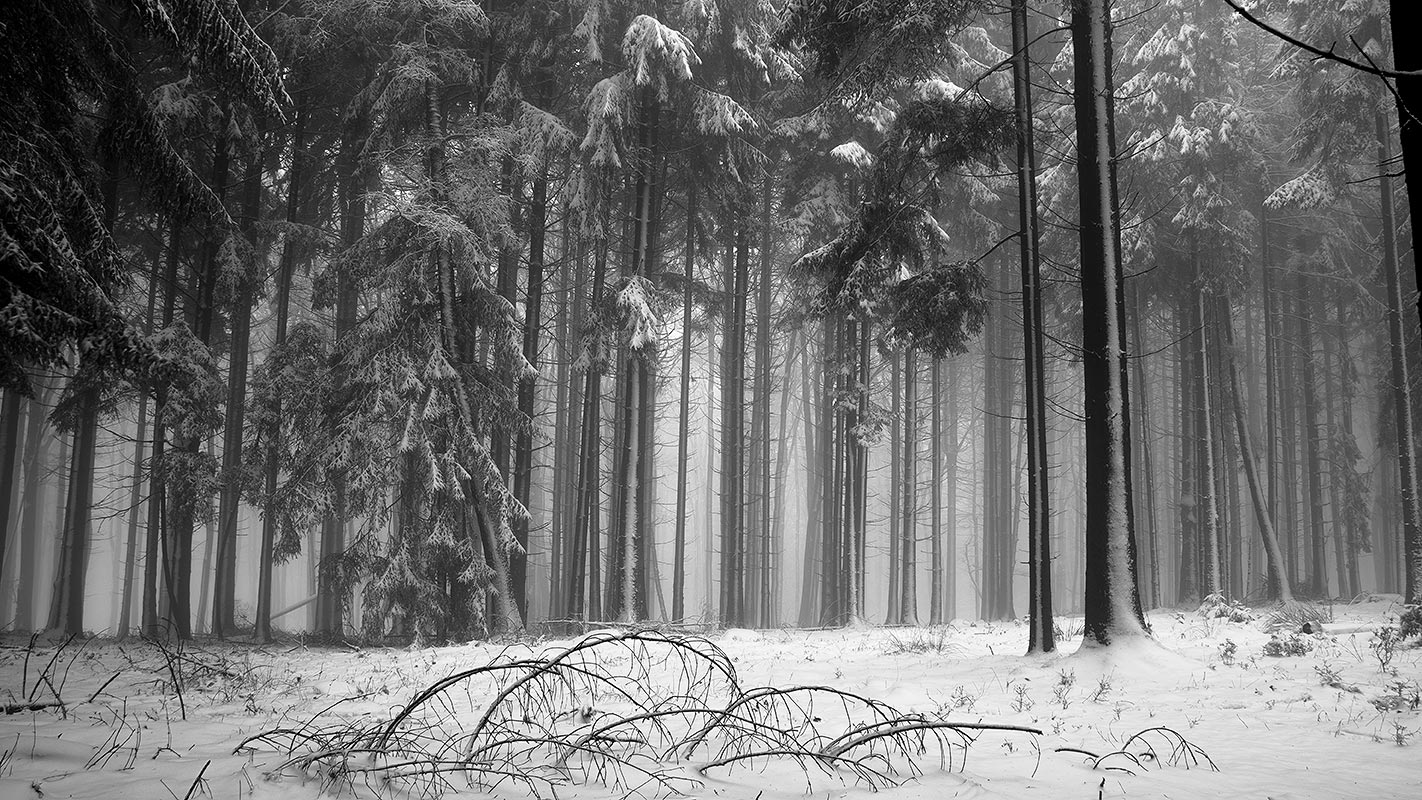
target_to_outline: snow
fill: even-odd
[[[1323,609],[1332,616],[1306,656],[1271,657],[1261,654],[1270,637],[1260,621],[1236,622],[1166,609],[1149,615],[1155,638],[1080,650],[1080,618],[1057,618],[1064,635],[1060,653],[1025,657],[1026,624],[958,621],[943,627],[818,630],[731,630],[707,635],[729,658],[744,686],[819,685],[852,692],[927,718],[1035,728],[1043,732],[980,731],[966,752],[950,747],[951,771],[942,768],[936,747],[918,761],[919,777],[901,770],[889,795],[896,798],[1169,797],[1277,798],[1414,797],[1421,772],[1416,757],[1422,714],[1412,705],[1422,673],[1422,649],[1400,649],[1384,665],[1370,645],[1400,611],[1395,596]],[[292,640],[267,646],[206,641],[169,651],[185,678],[181,701],[162,650],[145,642],[36,640],[11,635],[0,643],[0,678],[8,702],[65,699],[69,706],[0,716],[0,798],[55,797],[133,799],[164,797],[284,798],[408,796],[372,776],[334,774],[320,762],[277,771],[286,757],[266,741],[233,753],[247,737],[277,729],[311,733],[339,724],[385,723],[418,692],[451,673],[569,645],[577,638],[469,644],[436,648],[314,647]],[[697,771],[718,754],[703,747],[669,772],[691,796],[739,800],[817,797],[867,798],[872,791],[846,771],[803,769],[790,759],[763,759]],[[614,707],[591,696],[567,712],[569,726],[607,719]],[[595,783],[557,788],[558,797],[618,798],[628,789]],[[1199,750],[1198,762],[1169,764],[1175,735]],[[650,681],[674,682],[679,671],[666,665],[641,664]],[[482,684],[445,693],[450,706],[479,700]],[[637,669],[620,650],[603,661],[632,675]],[[492,797],[531,797],[518,784],[505,783]],[[1113,756],[1133,735],[1150,729],[1123,754]],[[491,796],[471,792],[456,778],[457,796]]]

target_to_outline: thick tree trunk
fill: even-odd
[[[1413,425],[1413,402],[1406,351],[1406,340],[1402,320],[1402,296],[1396,235],[1397,223],[1393,200],[1393,180],[1388,173],[1392,158],[1389,133],[1385,120],[1379,114],[1376,120],[1379,167],[1381,171],[1380,190],[1384,250],[1382,267],[1385,281],[1386,316],[1399,467],[1399,498],[1402,506],[1405,600],[1409,603],[1422,602],[1422,520],[1419,516],[1416,438]],[[1414,163],[1422,157],[1422,124],[1403,110],[1404,157],[1410,166],[1422,171],[1422,164]],[[1410,78],[1407,83],[1418,102],[1411,107],[1416,114],[1422,106],[1422,97],[1416,97],[1422,87],[1422,80]],[[1413,174],[1408,177],[1409,197],[1415,197],[1422,192],[1413,189],[1422,181],[1422,175]],[[1406,51],[1414,69],[1422,66],[1422,58],[1403,47],[1398,53]],[[1399,2],[1393,0],[1393,19],[1400,19]],[[1400,59],[1397,64],[1399,69],[1406,68]],[[1408,143],[1414,144],[1409,158]],[[1399,91],[1403,88],[1403,80],[1398,80]]]
[[[1120,292],[1122,266],[1117,245],[1118,205],[1111,179],[1112,146],[1110,113],[1112,91],[1109,3],[1105,0],[1073,0],[1071,25],[1075,70],[1074,91],[1081,215],[1080,228],[1086,447],[1086,573],[1085,624],[1087,642],[1105,646],[1126,638],[1146,636],[1135,580],[1135,541],[1131,524],[1128,464],[1129,422],[1126,405],[1126,351],[1119,313],[1123,302]]]
[[[1409,202],[1410,219],[1417,220],[1422,213],[1422,51],[1413,44],[1411,31],[1416,19],[1416,5],[1403,0],[1389,0],[1392,34],[1394,70],[1412,73],[1395,80],[1395,96],[1399,120],[1404,179]],[[1416,524],[1416,488],[1414,483],[1412,494],[1414,501],[1412,534],[1415,540],[1409,565],[1410,586],[1422,581],[1422,535]],[[1422,288],[1422,260],[1413,258],[1417,285]],[[1384,173],[1391,169],[1390,153],[1389,158],[1381,162]],[[1419,296],[1417,312],[1422,323],[1422,296]],[[1385,180],[1384,192],[1391,193],[1391,178]]]

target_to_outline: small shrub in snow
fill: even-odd
[[[1233,665],[1235,659],[1237,655],[1237,644],[1230,639],[1226,639],[1220,646],[1220,650],[1221,660],[1227,665]]]
[[[1054,697],[1063,710],[1069,708],[1070,699],[1069,697],[1070,691],[1075,682],[1075,677],[1074,672],[1070,672],[1066,670],[1062,670],[1059,677],[1059,682],[1053,689]]]
[[[1409,738],[1419,733],[1410,729],[1398,722],[1393,722],[1395,744],[1400,747],[1406,745]]]
[[[1255,620],[1256,616],[1251,609],[1234,600],[1227,600],[1222,593],[1215,592],[1209,595],[1203,600],[1198,610],[1199,615],[1208,619],[1214,619],[1223,618],[1230,622],[1241,623],[1247,623]]]
[[[1263,645],[1263,655],[1273,657],[1301,656],[1306,655],[1313,650],[1315,642],[1312,638],[1293,633],[1289,633],[1282,637],[1277,634],[1271,635],[1270,640]]]
[[[890,655],[903,654],[921,654],[930,652],[942,654],[950,654],[958,652],[960,648],[950,640],[950,629],[945,627],[927,629],[917,629],[910,635],[903,637],[891,635],[885,652]]]
[[[1398,679],[1387,684],[1388,693],[1379,696],[1371,701],[1373,706],[1381,712],[1395,712],[1407,710],[1418,710],[1422,705],[1422,691],[1415,682]]]
[[[1097,686],[1090,696],[1091,701],[1098,703],[1103,702],[1106,697],[1113,689],[1109,676],[1102,676],[1099,680]]]
[[[964,709],[970,713],[978,700],[978,696],[972,694],[966,691],[964,687],[960,685],[955,687],[951,696],[950,701],[953,709]]]
[[[1019,712],[1024,712],[1031,709],[1035,704],[1028,695],[1028,687],[1024,684],[1018,684],[1014,689],[1016,697],[1012,702],[1013,708]]]
[[[1314,670],[1319,677],[1322,685],[1353,693],[1361,693],[1360,689],[1355,685],[1344,683],[1338,670],[1328,661],[1324,660],[1321,664],[1314,666]]]
[[[1400,627],[1386,626],[1378,629],[1374,634],[1374,638],[1370,641],[1369,646],[1378,662],[1381,670],[1386,670],[1395,656],[1398,649],[1403,646],[1403,636]]]

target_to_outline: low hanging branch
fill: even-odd
[[[537,797],[566,784],[597,783],[628,795],[683,795],[711,770],[777,761],[791,761],[809,776],[813,770],[873,788],[896,785],[901,774],[921,774],[919,763],[938,747],[941,766],[961,769],[975,731],[995,730],[1040,735],[1039,729],[1021,726],[958,722],[900,711],[880,701],[830,686],[741,687],[732,662],[715,644],[701,637],[653,629],[598,630],[566,646],[524,656],[504,656],[433,682],[383,723],[338,722],[324,728],[276,729],[246,739],[236,750],[272,748],[290,755],[275,772],[313,770],[344,781],[379,779],[435,796],[458,790],[454,777],[489,791],[513,782]]]
[[[1236,0],[1224,0],[1235,12],[1253,25],[1279,39],[1315,55],[1319,59],[1330,61],[1341,64],[1358,71],[1383,77],[1399,78],[1422,77],[1422,71],[1401,71],[1382,68],[1373,63],[1364,64],[1336,53],[1334,49],[1336,43],[1331,45],[1326,50],[1301,40],[1265,22],[1246,9]]]

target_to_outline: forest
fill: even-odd
[[[346,675],[318,694],[372,695],[343,657],[389,658],[414,696],[370,706],[394,714],[380,735],[252,722],[238,749],[279,751],[275,770],[321,774],[320,791],[447,791],[456,771],[487,792],[599,781],[619,796],[683,792],[715,770],[781,756],[870,789],[891,785],[928,738],[952,773],[978,736],[1043,736],[1048,722],[986,722],[950,679],[937,708],[979,720],[949,725],[907,700],[839,687],[847,733],[818,733],[810,699],[741,687],[733,661],[778,679],[756,643],[780,642],[792,660],[851,658],[871,677],[882,663],[845,656],[854,648],[965,658],[981,674],[1031,667],[1065,714],[1107,708],[1109,669],[1084,711],[1054,653],[1069,641],[1083,682],[1100,666],[1170,675],[1163,694],[1203,668],[1265,669],[1236,650],[1322,659],[1293,679],[1379,714],[1368,737],[1402,746],[1421,730],[1422,540],[1418,486],[1422,318],[1410,215],[1422,187],[1422,54],[1406,52],[1403,0],[56,0],[12,0],[0,14],[0,546],[0,625],[10,714],[77,714],[54,665],[97,663],[81,694],[112,698],[139,658],[161,677],[129,688],[186,723],[204,690],[255,715],[265,688],[232,688],[300,648],[321,654],[283,669]],[[352,766],[358,752],[394,759],[460,716],[434,699],[464,679],[502,688],[464,739],[461,766],[424,750],[407,765]],[[639,665],[630,674],[708,706],[722,679],[731,699],[703,729],[606,671],[612,649]],[[1132,740],[1057,748],[1092,757],[1080,791],[1111,792],[1101,770],[1144,771]],[[84,770],[103,769],[145,726],[124,705]],[[567,700],[593,732],[509,732]],[[676,719],[619,739],[596,727],[598,702],[620,696],[617,720]],[[1156,744],[1176,762],[1215,765],[1176,720]],[[999,712],[1030,714],[1026,682],[997,684]],[[182,766],[189,797],[215,793],[216,779]],[[688,762],[699,744],[706,759],[690,778],[644,765]],[[289,796],[244,777],[237,796]],[[24,746],[0,754],[0,788]]]

